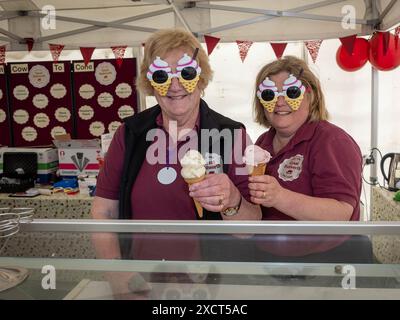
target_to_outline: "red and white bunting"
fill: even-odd
[[[0,46],[0,64],[4,64],[5,62],[5,61],[6,45],[2,45],[4,46]]]
[[[61,54],[61,53],[65,46],[64,45],[56,44],[48,44],[51,52],[52,56],[54,62],[58,62],[59,57]]]
[[[206,43],[208,54],[209,55],[211,54],[216,46],[220,40],[221,39],[216,37],[205,35],[204,34],[204,38]]]
[[[305,41],[305,44],[309,52],[314,63],[315,63],[318,56],[319,51],[322,41],[323,40],[314,40],[310,41]]]
[[[275,54],[277,59],[280,59],[283,55],[285,49],[287,45],[287,43],[270,43],[271,46]]]
[[[85,66],[87,66],[91,59],[93,53],[95,49],[95,47],[80,47],[80,49],[82,56],[83,57]]]
[[[242,64],[247,56],[249,50],[253,43],[252,41],[246,41],[236,40],[236,42],[238,46],[240,58],[241,58],[242,62]]]
[[[118,67],[121,67],[123,61],[124,55],[127,47],[126,45],[124,46],[117,46],[111,47],[112,50],[116,59],[116,60]]]
[[[28,51],[29,52],[31,52],[33,47],[34,41],[34,39],[32,38],[25,38],[25,41],[27,45]]]

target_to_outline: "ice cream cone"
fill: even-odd
[[[253,176],[262,176],[265,172],[265,171],[267,168],[267,164],[265,163],[260,163],[259,165],[255,166],[252,173],[250,174]]]
[[[261,103],[268,112],[272,113],[274,111],[276,102],[277,101],[275,98],[274,100],[266,102],[267,101],[262,100],[260,101]]]
[[[166,96],[167,93],[171,83],[171,79],[168,79],[168,81],[162,84],[159,84],[153,81],[151,81],[151,84],[158,93],[162,96]]]
[[[196,76],[196,78],[192,80],[185,80],[182,78],[180,78],[180,82],[187,92],[192,93],[195,89],[196,86],[198,82],[200,77],[198,76]]]
[[[265,173],[266,168],[267,164],[266,163],[262,163],[255,166],[250,166],[248,165],[249,174],[252,176],[257,176],[264,175]]]
[[[245,150],[245,154],[243,158],[243,161],[246,165],[248,172],[249,176],[259,176],[265,174],[267,163],[271,160],[271,156],[269,152],[256,145],[248,145]]]
[[[202,181],[205,177],[205,175],[202,176],[197,178],[185,179],[185,181],[189,186],[195,183]],[[203,209],[201,205],[198,201],[194,200],[194,203],[198,214],[201,219],[203,216]]]
[[[292,109],[293,110],[295,111],[299,109],[301,103],[304,97],[304,94],[303,94],[296,99],[289,100],[288,103]]]
[[[182,167],[181,174],[184,179],[189,186],[193,184],[201,181],[205,178],[206,172],[205,164],[205,160],[201,154],[201,153],[196,150],[189,150],[182,158],[180,161]],[[194,200],[197,212],[200,218],[204,217],[203,216],[203,209],[198,201]]]

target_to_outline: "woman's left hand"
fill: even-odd
[[[267,207],[276,207],[284,197],[284,193],[285,189],[280,185],[276,178],[268,175],[263,175],[259,176],[253,176],[249,177],[249,188],[251,197],[251,201],[255,204],[258,204]]]
[[[189,195],[199,202],[206,210],[214,212],[220,212],[225,209],[229,207],[233,207],[237,205],[240,201],[241,195],[239,191],[230,179],[226,174],[210,174],[205,177],[205,179],[200,182],[194,184],[189,187]]]

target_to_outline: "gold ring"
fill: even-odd
[[[266,198],[266,193],[267,192],[263,191],[262,198],[266,199],[264,198]]]

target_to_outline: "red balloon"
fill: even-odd
[[[370,63],[377,69],[383,71],[388,71],[393,69],[400,65],[400,46],[395,44],[396,40],[395,36],[389,32],[376,32],[369,41],[370,45],[369,58]],[[386,52],[384,52],[385,45],[384,42],[385,34],[388,38],[388,42]]]
[[[368,60],[369,50],[369,44],[367,40],[363,38],[356,38],[355,40],[352,54],[349,54],[343,44],[338,48],[336,55],[336,60],[338,65],[344,70],[349,72],[358,70],[364,66]]]

